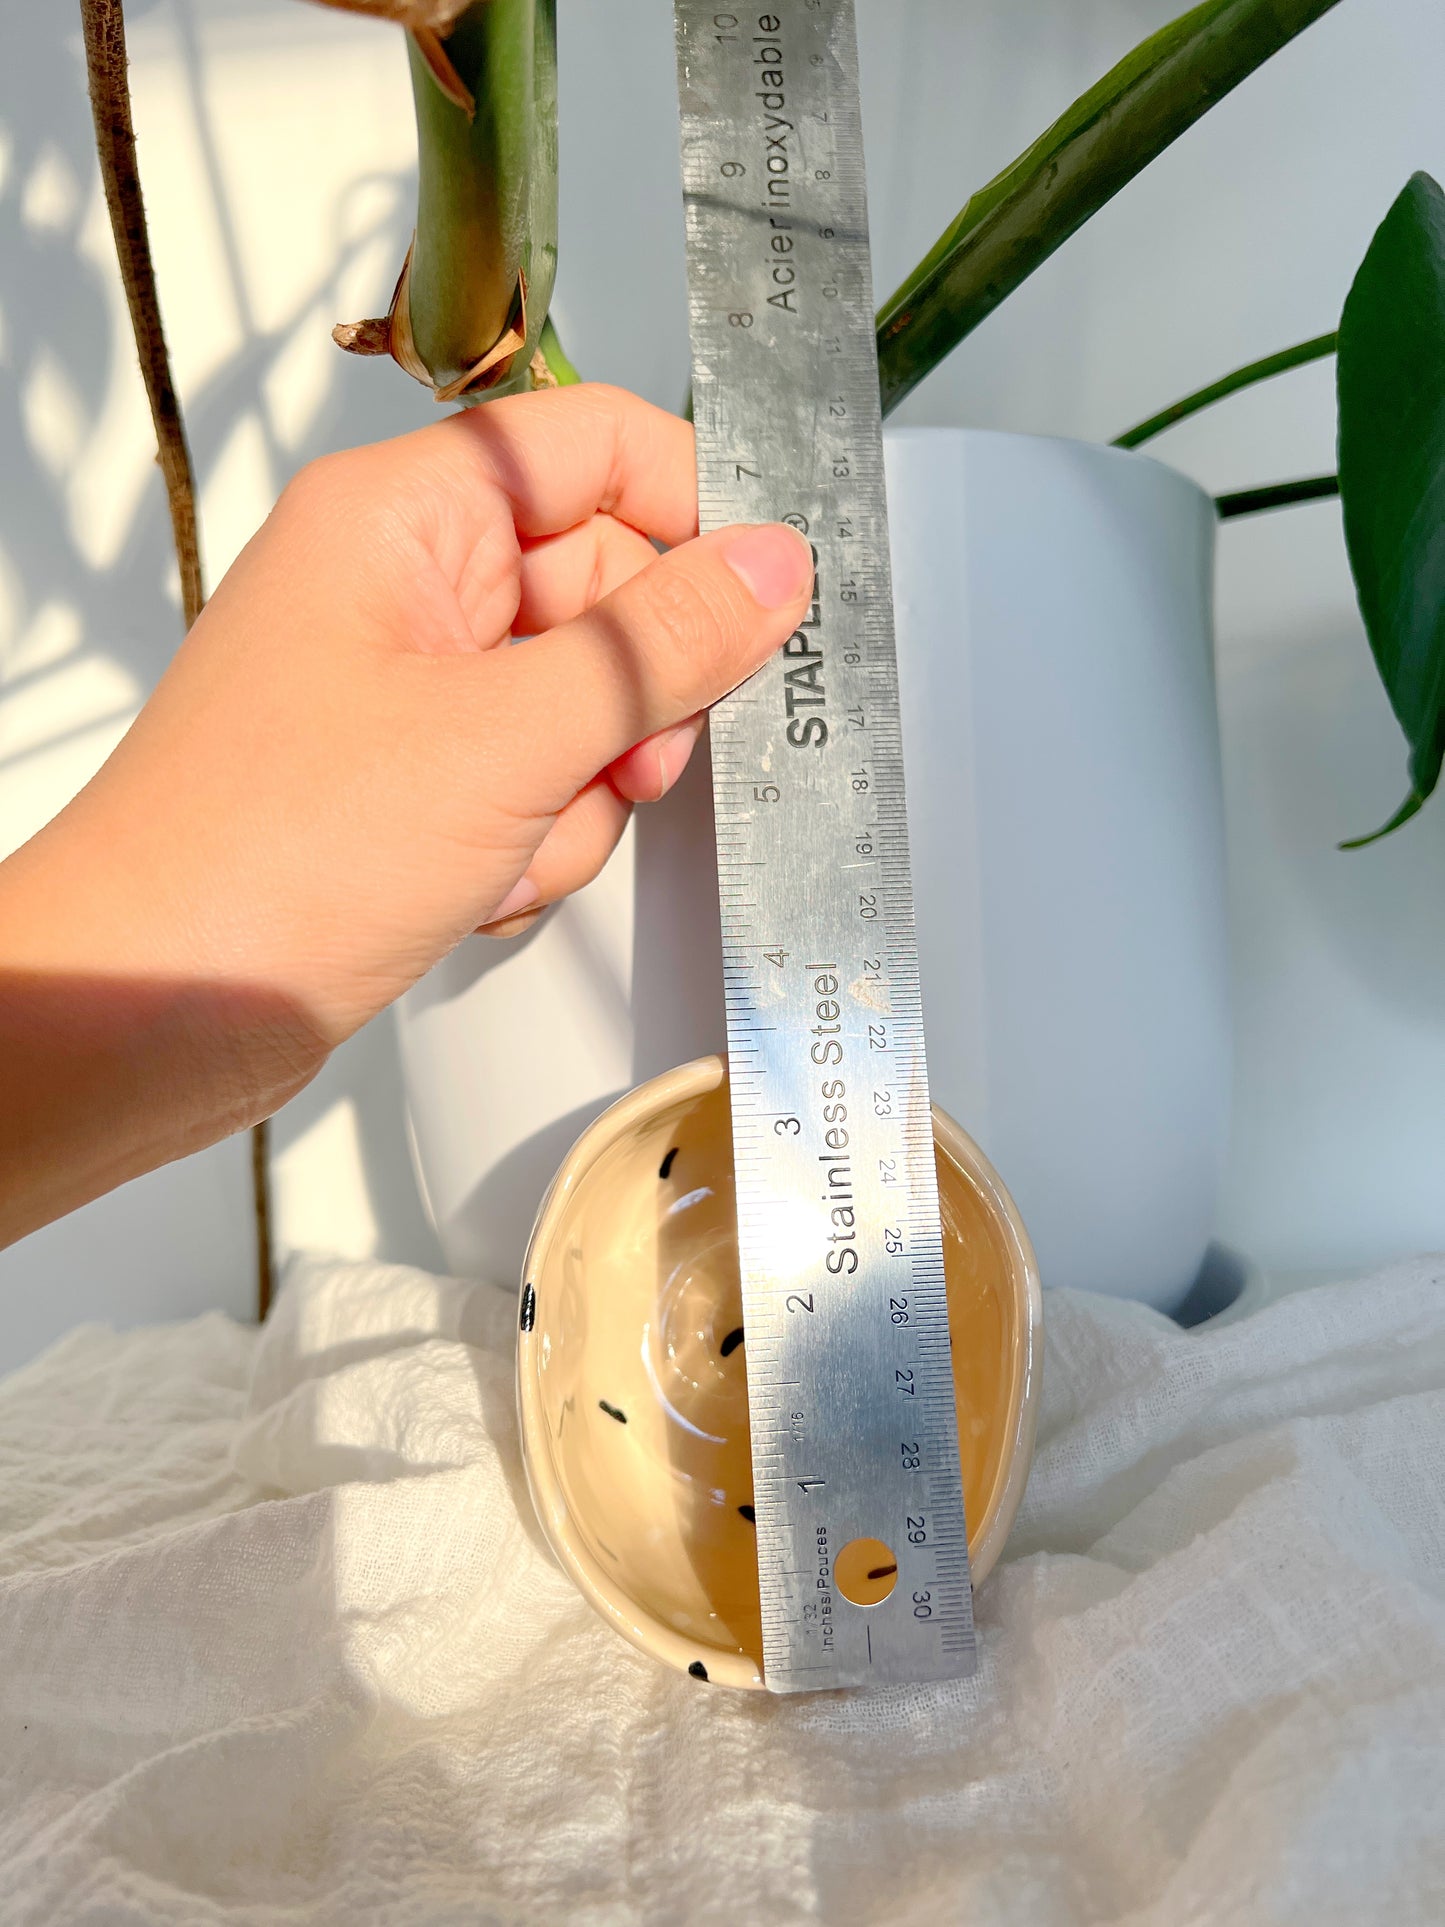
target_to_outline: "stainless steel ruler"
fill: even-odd
[[[675,0],[702,528],[784,518],[810,538],[818,565],[814,607],[783,653],[714,711],[711,730],[766,1685],[778,1692],[954,1677],[974,1670],[974,1636],[910,877],[853,0],[786,0],[735,8]]]

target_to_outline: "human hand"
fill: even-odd
[[[326,458],[300,473],[216,592],[127,737],[89,787],[0,873],[1,968],[35,976],[197,986],[262,995],[274,1015],[251,1040],[216,1039],[228,1061],[224,1110],[191,1117],[184,1149],[266,1112],[304,1083],[332,1049],[479,925],[506,930],[592,878],[615,845],[633,802],[661,796],[682,771],[707,708],[779,648],[805,612],[813,573],[806,544],[786,528],[734,529],[698,539],[691,428],[619,391],[587,386],[495,402],[393,441]],[[190,1035],[185,1080],[204,1082],[205,1040]],[[649,537],[674,547],[659,559]]]

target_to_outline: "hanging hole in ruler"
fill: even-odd
[[[887,1599],[895,1587],[898,1571],[898,1562],[891,1548],[877,1538],[858,1538],[845,1545],[838,1554],[834,1566],[834,1579],[838,1592],[852,1604],[864,1607],[880,1604]]]

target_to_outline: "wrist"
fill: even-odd
[[[315,1075],[327,1052],[313,1026],[284,998],[227,973],[222,959],[199,957],[190,944],[171,881],[122,837],[99,835],[82,798],[0,867],[0,1111],[5,1179],[0,1189],[0,1244],[11,1241],[126,1180],[223,1138],[271,1113]]]

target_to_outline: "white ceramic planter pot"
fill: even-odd
[[[980,1143],[1012,1192],[1034,1239],[1043,1279],[1177,1306],[1197,1275],[1212,1227],[1227,1118],[1229,1059],[1222,810],[1211,644],[1212,504],[1193,484],[1150,459],[1084,444],[975,431],[901,430],[888,435],[888,470],[919,938],[935,1100]],[[673,797],[642,812],[604,875],[516,941],[466,943],[402,1003],[401,1039],[418,1171],[451,1266],[512,1282],[541,1196],[574,1139],[617,1095],[648,1077],[725,1046],[707,758],[700,755]]]

